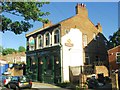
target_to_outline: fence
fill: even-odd
[[[82,81],[82,83],[86,81],[85,80],[87,80],[83,77],[87,76],[85,75],[90,75],[95,73],[94,68],[94,66],[92,65],[87,65],[83,66],[78,66],[70,67],[72,66],[69,67],[70,75],[70,81],[74,83],[77,83]],[[84,81],[83,79],[84,79],[85,79]]]

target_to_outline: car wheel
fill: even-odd
[[[31,89],[31,86],[27,87],[30,89]]]
[[[15,89],[18,90],[19,90],[19,87],[16,85]]]
[[[11,88],[10,84],[9,83],[7,86],[10,90]]]

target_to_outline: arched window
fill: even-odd
[[[48,31],[45,35],[45,46],[49,46],[50,44],[50,33]]]
[[[86,34],[84,34],[83,37],[83,45],[86,46],[87,46],[88,41],[87,37],[88,38]]]
[[[60,43],[59,42],[59,30],[58,29],[54,31],[54,44]]]
[[[34,50],[35,48],[35,41],[33,37],[30,37],[29,40],[29,50]]]
[[[38,44],[37,42],[38,48],[41,48],[43,45],[43,36],[42,35],[38,35],[37,39],[38,41],[37,40]]]

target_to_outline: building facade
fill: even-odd
[[[111,72],[112,70],[116,70],[120,69],[120,45],[118,46],[117,46],[113,48],[108,50],[109,61],[110,67]]]
[[[77,4],[75,10],[76,8],[76,15],[62,21],[54,25],[50,22],[46,24],[43,24],[43,27],[30,33],[26,34],[27,42],[27,53],[26,51],[27,64],[28,72],[29,70],[33,72],[34,80],[38,80],[36,81],[51,83],[51,82],[55,83],[64,82],[69,82],[70,80],[70,74],[69,67],[89,65],[92,65],[98,62],[99,61],[103,62],[107,62],[108,61],[107,54],[107,41],[105,37],[103,36],[102,32],[102,28],[100,24],[94,25],[90,20],[88,16],[88,12],[86,6],[83,4]]]
[[[21,53],[16,53],[10,54],[3,56],[2,57],[9,63],[22,63],[22,62],[26,63],[26,56],[25,52],[19,52]]]

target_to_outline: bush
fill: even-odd
[[[69,82],[64,82],[62,83],[58,83],[57,86],[64,88],[76,88],[76,86]]]

